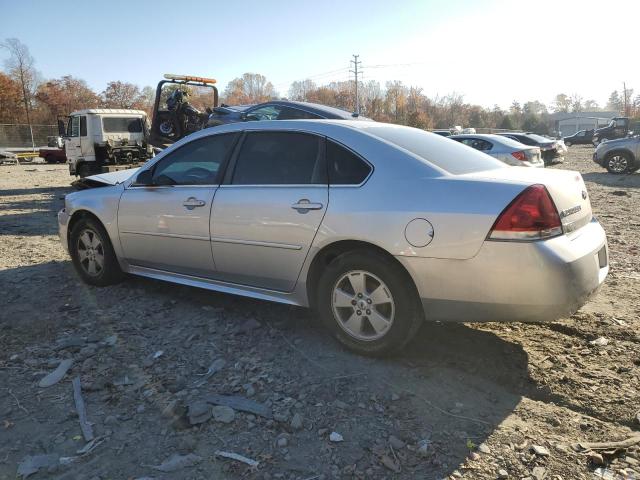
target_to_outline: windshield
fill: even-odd
[[[424,160],[452,174],[463,174],[505,167],[503,163],[489,156],[450,139],[414,128],[390,125],[373,125],[362,128],[366,132],[398,146],[410,152]]]

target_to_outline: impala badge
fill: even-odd
[[[561,218],[564,218],[569,216],[580,211],[581,211],[581,207],[582,206],[578,205],[562,211],[559,214]]]

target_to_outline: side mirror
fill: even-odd
[[[59,119],[57,122],[59,136],[63,137],[66,135],[65,128],[65,124],[63,120]]]
[[[240,119],[243,121],[247,121],[247,114],[243,112],[243,113],[240,114]]]
[[[135,183],[135,185],[144,186],[149,186],[153,185],[153,178],[151,170],[146,169],[140,172],[137,177]]]

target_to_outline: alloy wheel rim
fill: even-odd
[[[346,273],[340,277],[334,286],[331,300],[334,317],[340,328],[353,338],[362,341],[373,341],[381,338],[387,334],[393,323],[395,315],[395,303],[390,290],[380,278],[369,272],[361,270],[354,270]]]
[[[99,276],[102,272],[104,268],[104,248],[100,238],[95,231],[88,229],[84,229],[78,238],[77,245],[77,251],[80,265],[87,274],[93,277]]]
[[[610,167],[614,172],[619,173],[625,172],[628,166],[626,158],[621,155],[615,155],[610,159],[609,164]]]

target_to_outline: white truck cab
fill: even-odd
[[[105,166],[142,162],[153,156],[153,151],[148,142],[149,138],[149,128],[146,113],[140,110],[116,109],[86,109],[72,112],[68,117],[66,122],[59,120],[58,125],[62,137],[71,175],[83,177],[103,172]]]

